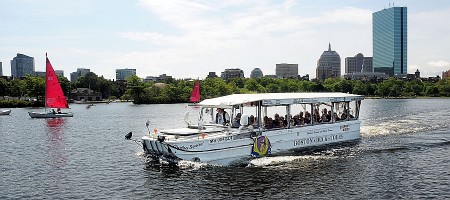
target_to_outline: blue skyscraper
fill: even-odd
[[[13,58],[13,60],[11,60],[11,76],[14,77],[25,77],[27,74],[30,75],[34,76],[35,74],[35,67],[34,58],[32,57],[27,56],[23,54],[19,54],[19,52],[16,57]]]
[[[396,75],[407,74],[407,7],[392,7],[373,13],[373,67],[375,72],[383,72],[391,76]]]

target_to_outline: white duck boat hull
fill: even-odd
[[[195,135],[191,139],[183,142],[170,137],[165,136],[164,141],[161,141],[161,136],[158,141],[157,135],[146,135],[142,139],[144,150],[147,154],[162,158],[164,160],[175,163],[179,160],[197,161],[222,165],[233,165],[253,158],[252,153],[253,146],[258,137],[255,131],[234,129],[236,130],[229,132],[221,132],[217,134],[207,134],[203,139],[201,134]],[[318,126],[306,126],[289,129],[274,129],[261,132],[261,136],[267,137],[271,144],[270,154],[276,154],[298,149],[356,141],[360,139],[360,123],[357,119],[352,121],[347,121],[331,124],[325,124]]]

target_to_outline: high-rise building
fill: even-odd
[[[217,78],[218,76],[217,77],[216,72],[209,72],[207,76],[207,78]]]
[[[450,70],[446,70],[448,71],[443,71],[442,75],[442,79],[449,79],[450,77]]]
[[[23,54],[19,54],[19,52],[16,57],[13,58],[13,60],[11,60],[11,76],[14,77],[24,77],[28,74],[29,75],[34,75],[35,73],[35,65],[34,58],[32,57],[27,56]]]
[[[407,75],[407,7],[393,7],[373,13],[373,67],[375,72],[382,72],[386,73],[390,76],[397,75]]]
[[[63,78],[64,74],[64,71],[62,70],[54,70],[56,75],[58,76],[62,76]]]
[[[225,69],[225,71],[223,72],[221,72],[221,78],[227,81],[234,78],[244,78],[244,74],[243,70],[239,69],[240,68],[236,68],[234,69]]]
[[[130,69],[127,68],[123,69],[116,69],[116,80],[125,80],[127,78],[133,76],[131,75],[136,75],[136,69]]]
[[[328,78],[335,78],[340,77],[341,73],[341,60],[339,55],[336,51],[332,51],[331,48],[331,44],[329,44],[329,46],[328,51],[324,51],[320,58],[317,62],[316,74],[316,78],[321,81],[323,81]]]
[[[297,78],[298,76],[298,64],[292,64],[282,63],[280,64],[276,64],[276,74],[277,78]]]
[[[372,57],[363,57],[365,56],[361,53],[359,53],[353,57],[346,57],[345,60],[345,73],[353,73],[368,72],[372,72],[373,70],[372,65],[372,61],[373,61]]]
[[[259,78],[263,77],[263,73],[261,69],[259,68],[255,68],[251,71],[250,78]]]
[[[72,82],[76,82],[78,78],[84,76],[91,71],[89,70],[91,69],[83,68],[77,68],[77,71],[75,72],[70,73],[70,81]]]

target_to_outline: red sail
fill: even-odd
[[[199,102],[200,98],[200,84],[199,80],[196,80],[192,93],[191,92],[190,102]]]
[[[48,58],[46,56],[46,107],[55,108],[68,108],[68,105],[57,76]]]

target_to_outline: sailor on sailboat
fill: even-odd
[[[73,117],[73,113],[69,112],[70,113],[57,112],[59,113],[53,112],[47,112],[47,108],[69,108],[69,107],[63,92],[57,76],[46,54],[46,80],[45,103],[45,112],[29,112],[30,118],[46,118],[69,117]]]

